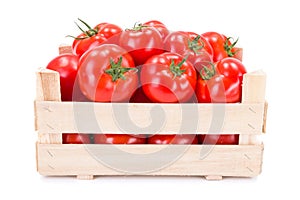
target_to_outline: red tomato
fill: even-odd
[[[231,103],[240,102],[241,93],[240,86],[241,84],[238,78],[232,79],[227,78],[222,75],[216,75],[214,76],[208,80],[204,80],[200,77],[197,82],[196,93],[197,98],[199,103]]]
[[[213,144],[222,145],[238,145],[239,141],[239,135],[235,134],[219,135],[214,135],[208,134],[210,135],[198,135],[198,139],[200,144],[208,144],[215,145]]]
[[[120,46],[127,50],[133,58],[136,65],[136,66],[144,64],[147,60],[149,58],[155,55],[156,55],[160,54],[164,52],[163,47],[162,37],[161,35],[156,28],[148,26],[145,26],[139,23],[136,27],[135,25],[133,29],[127,29],[121,33],[120,40],[119,45],[120,43]]]
[[[61,93],[61,97],[62,101],[75,101],[82,98],[82,94],[78,86],[76,79],[77,74],[78,70],[78,58],[76,55],[70,54],[61,54],[53,59],[49,62],[46,68],[52,70],[56,71],[59,73],[60,77]]]
[[[176,135],[154,135],[149,137],[147,143],[150,144],[198,144],[198,139],[196,135],[190,134],[178,134]]]
[[[202,48],[208,53],[212,56],[213,56],[213,50],[210,44],[203,36],[193,32],[187,32],[187,33],[189,37],[190,41],[193,44],[190,44],[190,48],[192,48],[192,46],[198,44],[200,47],[203,46]]]
[[[202,68],[212,62],[213,62],[212,57],[212,48],[208,42],[203,37],[192,32],[188,32],[176,31],[178,32],[173,32],[168,35],[164,41],[164,46],[166,50],[175,53],[177,53],[183,56],[188,58],[188,62],[189,60],[194,66],[197,71],[201,70]]]
[[[87,51],[97,46],[103,45],[106,40],[107,39],[102,36],[98,35],[95,35],[87,36],[87,34],[82,34],[78,36],[77,39],[75,39],[72,45],[73,53],[80,57]]]
[[[217,63],[216,70],[213,64],[210,69],[206,68],[206,67],[201,70],[199,79],[197,80],[196,94],[198,102],[205,103],[215,102],[218,103],[233,103],[241,101],[242,85],[243,74],[245,74],[246,70],[244,66],[238,59],[234,58],[225,58]]]
[[[101,23],[94,27],[95,30],[97,30],[97,34],[102,36],[108,40],[104,43],[117,44],[118,44],[120,36],[123,30],[118,26],[114,24],[108,23]]]
[[[122,48],[114,44],[106,44],[96,47],[88,52],[80,59],[78,76],[79,74],[79,84],[82,91],[85,96],[89,99],[93,101],[102,102],[127,102],[130,98],[136,89],[138,85],[138,78],[132,57]]]
[[[229,58],[225,58],[218,62],[216,67],[217,67],[218,72],[226,77],[230,78],[233,77],[238,77],[240,81],[241,82],[242,82],[243,76],[246,72],[246,70],[243,64],[240,60],[236,58],[232,58],[228,57]]]
[[[163,40],[165,39],[165,38],[170,32],[167,28],[162,22],[156,20],[153,20],[149,21],[143,24],[145,26],[151,26],[157,29],[161,35]]]
[[[233,44],[232,45],[230,41],[231,37],[228,38],[222,34],[221,34],[217,32],[205,32],[207,33],[203,33],[202,35],[210,44],[213,50],[213,61],[216,62],[224,58],[229,57],[233,57],[236,52],[234,48],[237,42],[237,40],[233,42]]]
[[[87,134],[68,133],[64,133],[63,135],[62,133],[63,140],[63,144],[89,144],[91,143],[90,138],[91,137]]]
[[[143,90],[146,95],[151,101],[156,102],[169,103],[182,102],[186,102],[193,96],[197,78],[196,72],[192,64],[184,59],[183,57],[177,54],[167,52],[165,53],[152,57],[142,66],[141,73],[141,82]]]
[[[105,43],[117,44],[119,39],[120,34],[123,30],[118,26],[113,24],[107,23],[101,23],[96,26],[92,29],[87,23],[80,19],[77,19],[89,30],[86,30],[86,31],[82,28],[76,23],[78,27],[82,32],[79,36],[75,37],[72,45],[73,53],[79,56],[80,57],[87,51],[95,47]]]
[[[145,144],[146,142],[146,137],[143,135],[137,135],[119,134],[94,134],[94,143],[97,144]]]

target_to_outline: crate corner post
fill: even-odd
[[[39,101],[56,101],[60,102],[61,100],[60,83],[60,78],[59,73],[51,70],[45,69],[40,68],[36,73],[36,89],[37,87],[36,96],[36,102]],[[38,128],[39,120],[40,120],[37,115],[35,121],[35,123],[36,129],[38,133],[38,143],[41,144],[62,144],[62,134],[60,133],[44,133],[39,131],[39,126]]]
[[[242,103],[261,103],[265,105],[266,99],[265,101],[266,80],[266,74],[262,70],[258,70],[253,72],[244,74],[243,81],[242,99]],[[257,144],[261,144],[262,143],[258,140],[257,135],[250,135],[244,134],[239,136],[239,144],[244,145],[249,145],[253,144],[253,145]],[[265,122],[263,118],[262,121],[263,119],[262,131],[265,127],[264,126]]]

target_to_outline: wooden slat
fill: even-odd
[[[85,174],[89,177],[99,175],[165,175],[188,176],[196,176],[219,177],[225,176],[248,177],[253,177],[258,175],[261,171],[263,149],[263,145],[219,145],[215,146],[203,145],[193,145],[189,146],[185,145],[118,145],[61,145],[37,144],[38,162],[38,170],[40,174],[48,176],[75,176]]]
[[[73,53],[72,52],[72,47],[69,45],[63,44],[59,46],[59,54]]]
[[[36,99],[38,101],[61,101],[60,84],[60,78],[59,73],[52,70],[51,70],[40,68],[36,73]]]
[[[243,78],[242,102],[243,103],[265,103],[265,99],[266,79],[266,74],[262,71],[256,71],[254,72],[245,74]],[[239,138],[239,144],[260,144],[261,142],[257,136],[255,135],[241,135]],[[264,123],[265,125],[264,120],[261,132],[263,129]],[[264,116],[263,119],[265,118]]]
[[[61,101],[60,84],[60,78],[59,73],[51,70],[40,68],[36,73],[36,100],[39,101],[50,101],[59,102]],[[49,134],[46,130],[45,132],[39,131],[38,134],[38,140],[40,143],[44,143],[61,144],[62,142],[62,135],[59,131],[52,134]],[[38,117],[37,113],[39,112],[35,106],[35,127],[37,131],[38,127]]]
[[[244,74],[243,81],[242,100],[243,103],[264,103],[265,101],[266,78],[266,74],[262,71],[254,71],[256,72],[248,73]]]
[[[36,101],[37,130],[41,132],[53,133],[62,132],[101,133],[153,134],[159,132],[163,134],[193,134],[197,133],[212,134],[261,134],[263,123],[264,107],[264,103],[252,104],[159,104],[135,104],[113,103],[71,102],[54,102]]]
[[[264,133],[266,133],[267,115],[268,106],[268,102],[265,102],[265,107],[264,114],[263,123],[264,121],[262,131]]]

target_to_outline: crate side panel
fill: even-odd
[[[193,134],[197,133],[214,134],[218,133],[229,134],[261,134],[263,124],[264,104],[193,104],[120,104],[100,103],[78,102],[53,102],[39,101],[35,103],[36,109],[37,131],[49,133],[66,132],[95,133],[117,133],[140,134]]]
[[[38,169],[40,174],[50,176],[59,176],[78,175],[82,174],[89,175],[167,175],[190,176],[226,176],[249,177],[257,176],[261,171],[263,149],[262,145],[223,145],[211,147],[200,145],[189,146],[185,145],[175,145],[171,148],[167,145],[115,145],[116,150],[112,150],[111,145],[60,145],[38,144]],[[168,164],[164,163],[167,159]]]

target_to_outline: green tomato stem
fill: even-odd
[[[210,68],[204,65],[203,64],[203,68],[200,71],[200,77],[204,80],[210,80],[216,73],[215,65],[213,63],[209,62]]]
[[[173,59],[171,61],[170,70],[173,74],[174,75],[173,78],[174,80],[177,76],[181,76],[186,70],[187,69],[181,69],[182,66],[187,59],[187,57],[186,57],[179,63],[177,64],[179,65],[175,65],[175,63]]]
[[[118,61],[117,60],[116,64],[112,58],[110,58],[110,64],[111,68],[106,70],[105,69],[105,74],[106,73],[112,76],[112,81],[114,82],[118,80],[119,79],[125,80],[127,78],[123,74],[131,70],[138,71],[138,69],[134,68],[130,68],[122,67],[122,57],[120,57]]]
[[[232,51],[235,46],[237,43],[239,39],[238,37],[235,41],[234,38],[230,37],[227,37],[224,44],[224,50],[228,53],[226,54],[230,57],[232,57],[239,51]],[[231,44],[229,44],[230,39],[231,40],[233,40],[233,43]]]

